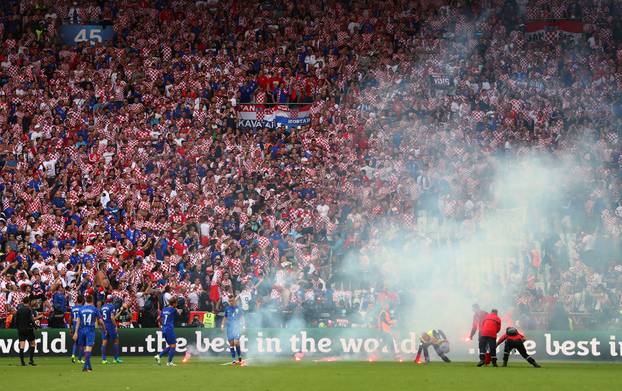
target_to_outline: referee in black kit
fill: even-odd
[[[20,305],[16,313],[16,319],[15,324],[18,331],[19,347],[19,355],[22,366],[26,366],[24,359],[24,352],[26,341],[30,344],[29,354],[29,363],[32,367],[37,365],[34,363],[35,337],[34,330],[36,326],[33,311],[30,306],[30,297],[25,297],[22,305]]]

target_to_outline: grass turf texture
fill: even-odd
[[[158,390],[176,391],[189,390],[256,390],[260,391],[291,390],[299,391],[306,390],[418,390],[475,390],[479,391],[492,388],[503,390],[597,390],[601,391],[622,389],[621,365],[602,363],[556,363],[544,362],[542,369],[535,369],[518,360],[510,361],[509,368],[476,368],[474,363],[463,363],[416,365],[411,362],[339,362],[285,361],[268,364],[250,362],[246,367],[221,366],[227,359],[202,361],[195,358],[187,363],[181,363],[181,357],[176,357],[177,367],[156,366],[151,358],[124,357],[125,363],[103,365],[97,360],[92,360],[94,371],[90,373],[81,373],[81,364],[71,364],[70,358],[41,358],[37,360],[38,367],[20,367],[17,358],[0,358],[0,388],[8,390],[40,390]]]

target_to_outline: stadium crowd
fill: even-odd
[[[482,215],[499,209],[489,191],[494,156],[520,156],[535,150],[556,157],[570,154],[593,181],[590,188],[571,194],[522,244],[509,264],[506,283],[513,286],[514,317],[524,323],[561,329],[593,326],[570,314],[584,314],[604,327],[620,320],[622,308],[622,261],[619,241],[622,218],[620,138],[622,134],[622,18],[622,1],[525,1],[315,1],[303,5],[287,1],[126,1],[6,0],[0,6],[0,187],[2,206],[0,225],[0,320],[7,320],[26,294],[38,299],[37,310],[48,315],[50,326],[63,326],[62,316],[81,294],[92,290],[101,302],[109,294],[140,315],[133,323],[153,327],[156,309],[171,295],[180,296],[185,309],[216,311],[235,291],[248,314],[272,314],[254,319],[262,325],[279,326],[299,314],[311,325],[374,325],[374,309],[381,302],[400,302],[404,289],[376,277],[380,266],[368,254],[392,243],[390,235],[410,235],[430,247],[459,242],[476,231]],[[238,125],[236,107],[247,102],[311,104],[310,124],[294,128],[243,128]],[[57,34],[62,23],[91,23],[114,26],[115,36],[111,44],[64,46]],[[526,20],[552,18],[580,18],[584,29],[576,40],[550,35],[531,41],[523,31]],[[346,259],[357,266],[356,278],[344,267]]]

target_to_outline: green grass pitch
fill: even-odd
[[[0,388],[4,390],[52,391],[93,390],[123,391],[132,390],[166,391],[201,390],[269,391],[284,390],[329,390],[333,391],[350,390],[432,390],[436,391],[453,390],[519,390],[523,391],[546,390],[622,390],[621,364],[604,363],[556,363],[544,362],[542,369],[535,369],[518,360],[511,361],[509,368],[476,368],[473,363],[463,363],[416,365],[411,362],[315,362],[311,360],[264,363],[249,361],[246,367],[222,366],[226,359],[201,360],[194,358],[187,363],[181,363],[181,357],[176,357],[177,367],[156,366],[150,357],[125,357],[125,363],[102,365],[99,360],[93,360],[93,373],[81,373],[81,364],[71,364],[70,358],[39,358],[37,367],[20,367],[17,358],[0,358]]]

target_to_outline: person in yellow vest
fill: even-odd
[[[210,311],[208,311],[204,313],[203,318],[203,324],[204,328],[214,328],[215,326],[215,319],[216,317],[214,313]]]
[[[381,340],[384,348],[386,346],[388,350],[396,353],[395,338],[392,330],[394,325],[396,324],[396,320],[393,317],[390,309],[388,305],[379,313],[378,319],[378,327],[383,335]]]
[[[428,350],[431,345],[438,355],[443,361],[448,363],[452,361],[445,354],[449,352],[449,343],[445,334],[442,330],[433,329],[426,332],[421,335],[419,349],[415,361],[417,364],[421,364],[421,353],[423,353],[426,364],[430,362],[429,354]]]

